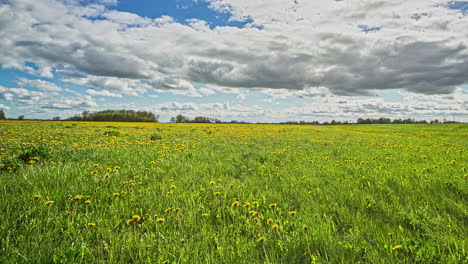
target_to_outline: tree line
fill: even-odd
[[[180,114],[175,117],[170,118],[170,122],[175,123],[221,123],[223,122],[218,119],[201,116],[198,116],[192,119],[189,118]]]
[[[78,115],[69,118],[66,120],[73,121],[98,121],[121,122],[158,122],[159,116],[151,112],[144,111],[124,110],[102,110],[104,111],[91,112],[85,111]]]

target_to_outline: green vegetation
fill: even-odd
[[[68,119],[70,121],[97,121],[120,122],[158,122],[158,116],[150,112],[143,111],[123,110],[106,110],[102,111],[93,112],[85,111],[80,115],[75,116]]]
[[[467,170],[468,124],[436,125],[359,125],[333,126],[127,123],[0,121],[0,211],[0,263],[368,263],[468,263],[468,174]]]

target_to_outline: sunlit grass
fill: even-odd
[[[1,121],[0,126],[0,184],[1,188],[0,263],[78,263],[386,263],[468,263],[468,176],[467,167],[468,125],[287,126],[283,125],[236,125],[120,123]]]

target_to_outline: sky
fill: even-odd
[[[108,109],[127,109],[154,112],[164,123],[180,113],[189,117],[206,116],[228,121],[269,122],[300,121],[354,121],[358,118],[413,118],[417,120],[452,120],[468,122],[468,1],[422,0],[329,0],[325,1],[297,0],[0,0],[0,107],[10,119],[21,115],[33,119],[67,118],[85,111],[96,111]]]

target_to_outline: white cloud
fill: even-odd
[[[182,87],[169,83],[170,89],[188,90],[185,85],[195,82],[213,86],[233,88],[306,90],[311,88],[324,87],[334,94],[345,95],[370,95],[374,89],[401,89],[424,94],[443,94],[452,93],[456,87],[468,82],[466,75],[468,68],[468,34],[464,33],[468,19],[459,12],[445,7],[450,1],[432,0],[404,1],[400,0],[386,1],[355,0],[319,2],[310,1],[254,0],[209,0],[214,10],[232,15],[232,20],[251,20],[251,26],[261,27],[262,31],[254,27],[246,28],[218,27],[210,30],[205,21],[191,19],[188,25],[179,24],[167,16],[151,20],[134,14],[109,10],[104,6],[115,1],[99,1],[92,5],[80,6],[73,1],[63,2],[48,0],[12,0],[0,7],[2,20],[0,52],[0,63],[3,67],[25,69],[24,62],[31,60],[47,67],[70,66],[90,75],[112,78],[154,81],[163,79],[176,80]],[[375,27],[381,30],[365,33],[362,29]],[[106,19],[92,20],[88,18],[99,15]],[[44,76],[51,72],[44,68]],[[102,85],[106,90],[114,86]]]
[[[51,92],[60,92],[64,90],[64,89],[60,87],[53,83],[38,79],[33,80],[24,78],[20,78],[15,84],[21,87],[27,87],[36,88],[42,91]]]
[[[11,108],[7,106],[5,106],[7,105],[0,104],[0,109],[8,110]]]
[[[97,91],[93,89],[89,89],[86,91],[89,95],[94,96],[100,96],[107,97],[122,98],[123,96],[121,94],[113,93],[106,90]]]

